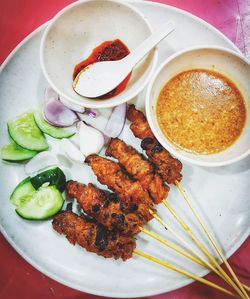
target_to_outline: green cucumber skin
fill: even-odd
[[[59,167],[55,167],[44,171],[37,175],[33,177],[28,177],[21,181],[14,189],[10,197],[11,202],[16,206],[16,213],[22,218],[28,220],[45,220],[51,217],[61,210],[64,202],[61,192],[63,192],[66,186],[66,178],[63,172]],[[49,183],[49,186],[45,187],[44,183]],[[49,200],[53,200],[50,202]]]
[[[51,168],[40,173],[30,179],[32,184],[33,185],[35,189],[37,189],[45,183],[49,181],[50,185],[55,185],[57,189],[61,192],[62,192],[65,190],[66,186],[66,179],[65,175],[62,170],[58,167],[54,167],[56,168]]]
[[[12,143],[5,145],[1,148],[1,159],[5,161],[12,162],[19,162],[26,161],[34,157],[38,152],[25,149],[20,146],[13,141]]]
[[[69,138],[76,134],[74,132],[70,132],[65,129],[61,128],[55,127],[45,121],[41,113],[42,112],[35,112],[34,114],[34,118],[37,125],[43,133],[44,133],[54,138],[58,139]]]
[[[58,211],[48,216],[47,216],[40,218],[31,217],[22,215],[16,208],[15,210],[16,214],[20,217],[25,220],[32,221],[40,221],[47,220],[54,216],[55,215],[62,209],[64,202],[64,201],[63,199],[61,206],[58,210]]]
[[[31,112],[27,112],[20,115],[8,121],[7,126],[8,132],[10,136],[17,144],[23,148],[28,150],[41,151],[47,150],[49,147],[47,142],[42,132],[36,124],[33,113]],[[24,114],[28,115],[30,124],[28,127],[33,128],[37,137],[31,136],[33,135],[26,133],[24,135],[22,131],[21,134],[16,132],[15,127],[15,122],[18,122],[18,118],[19,119],[26,115]],[[25,121],[23,121],[23,126],[25,123]],[[33,115],[33,120],[31,115],[31,114]],[[20,126],[20,121],[19,124]]]
[[[55,186],[50,186],[40,190],[38,190],[36,194],[31,198],[29,202],[25,203],[24,204],[17,207],[15,211],[20,217],[26,220],[31,220],[35,221],[40,220],[46,220],[50,218],[60,211],[61,210],[64,203],[64,200],[61,193],[60,192]],[[32,216],[32,211],[29,210],[29,207],[27,210],[26,207],[30,202],[35,201],[36,197],[36,195],[40,192],[45,192],[48,190],[53,193],[54,199],[56,196],[56,200],[54,203],[55,206],[50,208],[47,212],[45,209],[44,214],[40,215],[39,216],[35,215],[34,210],[33,211],[34,214]],[[41,207],[41,210],[43,210],[43,207]]]
[[[16,191],[18,189],[25,184],[30,181],[30,177],[26,177],[26,178],[22,180],[22,181],[18,183],[12,192],[10,196],[11,198],[13,195]]]
[[[10,199],[13,204],[17,206],[20,205],[22,199],[26,198],[30,195],[31,195],[36,191],[30,181],[30,177],[27,177],[18,184],[13,191],[10,196]]]
[[[35,218],[24,216],[23,215],[19,213],[17,209],[15,209],[15,211],[18,216],[24,220],[32,221],[36,222],[34,221],[41,221],[50,219],[52,217],[56,214],[61,210],[64,203],[63,201],[62,204],[62,205],[60,209],[54,214],[53,215],[41,218],[37,219],[39,218]]]

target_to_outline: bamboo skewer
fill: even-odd
[[[151,210],[150,211],[151,215],[167,230],[173,234],[185,247],[187,249],[193,254],[193,256],[197,258],[202,264],[203,262],[203,266],[213,271],[219,275],[220,275],[220,272],[210,264],[201,256],[199,252],[195,251],[195,249],[193,248],[182,238],[170,227],[155,213]]]
[[[190,254],[177,247],[175,244],[173,244],[157,235],[147,230],[142,227],[140,228],[141,232],[142,232],[156,240],[161,243],[177,252],[182,255],[193,261],[198,264],[199,264],[204,267],[206,267],[204,263],[201,260]]]
[[[151,210],[150,211],[151,215],[167,230],[168,230],[178,239],[184,244],[185,244],[186,248],[187,248],[197,257],[204,263],[207,268],[213,271],[222,278],[230,285],[233,286],[236,291],[240,294],[241,298],[245,298],[245,297],[240,290],[234,283],[230,278],[225,272],[223,273],[220,273],[214,266],[207,262],[204,258],[200,256],[200,254],[194,251],[194,249],[189,246],[185,240],[184,240],[176,233],[169,227],[167,225],[156,213]],[[224,274],[226,274],[227,278],[225,278]],[[209,256],[211,256],[209,253],[208,251]]]
[[[239,287],[248,299],[249,297],[245,290],[246,288],[249,292],[250,291],[250,287],[244,285],[240,282],[230,265],[222,252],[222,251],[216,243],[210,232],[209,232],[201,218],[195,209],[192,205],[189,199],[186,194],[185,190],[184,189],[178,181],[175,182],[175,183],[178,189],[194,215],[198,221],[202,228],[204,232],[213,246],[230,273]]]
[[[241,290],[237,285],[228,275],[222,268],[216,260],[210,253],[207,249],[199,240],[194,234],[188,225],[182,220],[171,206],[165,199],[163,202],[164,204],[179,223],[189,235],[194,242],[207,257],[213,266],[218,269],[218,270],[222,275],[221,277],[229,284],[233,287],[238,294],[242,296],[242,298],[249,298],[246,292]]]
[[[167,230],[168,230],[178,239],[182,242],[189,251],[193,253],[193,255],[191,259],[194,261],[196,260],[196,262],[199,261],[198,264],[199,264],[214,272],[215,273],[223,279],[227,281],[228,282],[222,274],[212,265],[205,260],[199,253],[195,252],[193,248],[192,248],[186,243],[184,239],[183,239],[169,227],[167,225],[157,214],[152,211],[151,212],[151,213],[156,220]],[[189,254],[187,254],[186,256],[187,258]],[[161,242],[161,241],[159,242],[164,243],[166,242]],[[156,238],[159,239],[159,238],[160,237]]]
[[[174,266],[166,262],[156,258],[143,252],[139,250],[136,249],[133,251],[135,255],[136,254],[149,260],[163,266],[176,272],[181,274],[198,281],[204,284],[214,288],[233,297],[239,298],[235,294],[228,290],[203,278],[195,275],[180,268]]]
[[[194,255],[192,255],[185,251],[179,248],[174,244],[162,238],[158,235],[141,227],[140,230],[143,234],[144,233],[149,236],[166,246],[170,248],[189,259],[198,264],[214,272],[222,278],[223,278],[222,274],[215,268],[209,264],[208,264],[198,257],[197,257]],[[249,287],[243,284],[242,284],[245,289],[248,290],[249,288]]]
[[[195,252],[194,248],[193,248],[180,236],[170,227],[165,223],[161,217],[151,210],[149,210],[150,214],[167,230],[174,236],[175,236],[177,240],[179,240],[183,245],[184,243],[185,248],[189,250],[191,252],[197,257],[204,261],[205,265],[206,263],[206,262],[201,255],[197,252]]]

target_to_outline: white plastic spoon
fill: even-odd
[[[132,52],[124,58],[120,60],[114,61],[109,61],[97,62],[93,64],[86,67],[78,74],[73,83],[73,88],[79,95],[87,97],[92,98],[98,97],[107,93],[112,90],[120,84],[126,77],[137,63],[154,47],[164,38],[172,32],[175,28],[174,23],[172,22],[168,22],[163,25]]]

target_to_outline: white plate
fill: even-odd
[[[1,196],[0,221],[2,233],[11,244],[26,260],[43,273],[56,280],[73,288],[95,294],[114,297],[133,297],[153,295],[176,289],[191,282],[187,278],[135,256],[125,263],[96,256],[68,243],[64,237],[58,235],[52,230],[50,221],[40,222],[29,222],[21,219],[15,214],[14,207],[9,201],[9,195],[13,188],[21,179],[25,177],[23,165],[1,163],[0,168]],[[242,243],[250,233],[250,184],[249,180],[250,172],[250,158],[246,158],[241,162],[231,166],[214,169],[209,169],[184,165],[184,174],[183,184],[191,193],[197,206],[201,211],[227,256],[231,255]],[[30,35],[10,56],[3,66],[0,76],[0,111],[1,145],[8,142],[6,123],[8,119],[30,108],[35,108],[41,104],[46,83],[41,72],[39,62],[39,44],[45,25]],[[191,46],[206,44],[213,44],[237,50],[235,46],[220,33],[208,24],[185,12],[168,6],[146,2],[133,3],[148,19],[154,28],[168,19],[173,19],[178,26],[175,33],[159,45],[159,63],[168,56],[178,50]],[[207,271],[180,257],[164,247],[140,234],[137,243],[137,248],[148,252],[200,275],[204,275]],[[172,186],[169,201],[194,228],[194,221],[187,208],[176,190]],[[88,166],[74,166],[73,178],[85,182],[91,181],[97,183]],[[135,139],[126,125],[122,138],[140,150],[139,140]],[[168,215],[163,206],[159,206],[158,211],[162,217],[182,234],[174,220]],[[167,238],[174,239],[156,223],[152,220],[149,227]],[[144,92],[137,99],[138,106],[143,107]],[[51,141],[52,146],[56,149],[56,143]]]

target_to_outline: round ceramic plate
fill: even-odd
[[[51,221],[35,222],[25,221],[17,216],[12,205],[9,200],[9,196],[15,185],[25,177],[23,164],[10,164],[1,162],[0,168],[1,194],[0,220],[2,233],[17,251],[30,263],[39,270],[50,277],[64,284],[76,289],[94,294],[116,297],[132,297],[153,295],[176,289],[191,282],[185,277],[136,256],[125,262],[106,259],[87,252],[78,246],[73,246],[63,237],[54,232],[51,226]],[[249,199],[250,189],[250,157],[238,163],[230,166],[213,169],[184,165],[183,178],[182,183],[192,197],[193,201],[228,257],[239,247],[249,234],[250,228],[250,203]],[[0,78],[0,111],[1,145],[8,142],[6,123],[8,119],[30,108],[36,108],[42,103],[44,90],[46,83],[41,71],[39,61],[39,48],[41,37],[46,25],[37,30],[32,34],[14,50],[2,67]],[[212,44],[226,47],[238,51],[236,47],[220,33],[208,24],[185,12],[168,6],[146,2],[132,2],[142,12],[154,28],[169,19],[173,20],[177,25],[176,31],[159,45],[159,63],[176,51],[191,46]],[[208,272],[141,234],[137,235],[137,248],[199,275],[203,275]],[[195,221],[175,187],[171,187],[169,201],[197,233],[200,239],[205,241]],[[89,167],[80,165],[73,165],[71,172],[71,177],[82,182],[92,182],[98,184]],[[158,211],[164,220],[191,244],[192,244],[163,206],[159,204]],[[140,150],[139,140],[134,138],[127,123],[121,138]],[[169,233],[160,227],[155,221],[151,221],[148,228],[175,242],[175,238]],[[139,108],[144,109],[144,91],[134,100]],[[50,139],[50,144],[53,150],[57,150],[57,141]]]

